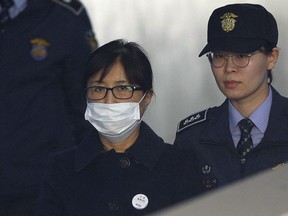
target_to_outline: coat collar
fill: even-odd
[[[137,140],[134,145],[133,145],[126,151],[131,154],[135,157],[135,159],[141,163],[150,170],[152,170],[161,156],[164,146],[165,145],[163,139],[158,136],[145,122],[142,122],[141,129],[141,131]]]
[[[52,16],[54,11],[50,10],[53,8],[53,2],[50,0],[27,0],[27,5],[23,11],[16,16],[13,20],[13,22],[9,22],[9,25],[7,24],[6,28],[10,28],[15,29],[19,32],[27,31],[27,29],[35,29],[39,24],[43,22],[43,20],[48,18]]]
[[[201,143],[207,143],[217,145],[226,146],[232,150],[234,151],[235,149],[229,127],[228,103],[228,99],[226,99],[223,104],[222,103],[219,107],[215,108],[215,111],[211,114],[214,115],[210,117],[210,115],[208,112],[208,118],[211,118],[204,134],[201,137]]]
[[[272,99],[272,104],[269,119],[267,128],[263,138],[263,145],[267,145],[270,143],[276,143],[282,145],[287,145],[287,139],[288,123],[287,125],[288,119],[288,99],[282,96],[271,86],[273,96]]]
[[[75,170],[78,171],[79,171],[89,164],[93,159],[100,155],[100,154],[105,152],[103,148],[103,146],[99,138],[98,132],[94,129],[91,129],[87,135],[84,139],[78,146],[76,150],[75,157]]]
[[[154,131],[144,122],[142,122],[139,136],[134,144],[128,149],[127,149],[126,153],[132,155],[136,160],[144,165],[147,169],[152,170],[156,164],[162,153],[162,150],[165,145],[163,139],[156,135]],[[99,138],[98,132],[94,129],[92,129],[81,143],[76,150],[75,161],[75,170],[79,171],[85,167],[101,154],[108,153],[104,151],[103,146]]]

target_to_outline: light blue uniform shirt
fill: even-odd
[[[27,1],[29,0],[13,0],[14,4],[9,10],[9,14],[11,19],[13,19],[21,12],[27,7]],[[0,7],[0,14],[2,10]]]
[[[264,136],[264,134],[268,125],[270,111],[272,103],[272,92],[270,86],[269,89],[269,94],[265,101],[249,116],[249,118],[254,124],[255,125],[252,129],[251,133],[251,137],[253,142],[253,147],[256,147],[260,142]],[[229,119],[230,129],[235,147],[236,147],[240,139],[241,135],[240,128],[239,130],[238,124],[244,117],[237,111],[231,103],[229,100],[228,104],[229,114]]]

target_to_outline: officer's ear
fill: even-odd
[[[268,58],[268,70],[272,70],[276,65],[279,55],[279,48],[275,47],[276,48],[273,48],[271,53],[269,53]]]

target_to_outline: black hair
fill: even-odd
[[[84,84],[86,88],[88,82],[91,77],[92,76],[100,72],[102,73],[100,79],[101,82],[109,72],[112,67],[116,61],[120,62],[124,68],[128,81],[132,84],[136,84],[142,87],[144,92],[152,91],[153,85],[153,75],[151,66],[148,58],[144,50],[141,46],[134,42],[128,42],[122,39],[118,39],[110,42],[100,47],[93,52],[87,62],[86,67],[86,72],[84,78]]]

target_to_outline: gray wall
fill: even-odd
[[[156,94],[145,117],[145,121],[166,141],[172,143],[174,139],[177,125],[180,120],[191,114],[211,106],[220,105],[225,98],[218,90],[211,72],[206,56],[198,58],[199,53],[206,43],[206,37],[207,23],[210,15],[215,8],[226,4],[247,1],[207,0],[82,0],[89,14],[100,45],[115,39],[121,38],[137,42],[144,47],[148,54],[151,61],[154,74],[154,89]],[[274,70],[274,79],[273,84],[282,94],[288,96],[288,87],[287,83],[288,79],[287,71],[288,49],[287,45],[288,41],[288,13],[287,15],[288,4],[288,0],[251,0],[250,3],[256,3],[261,4],[274,15],[278,22],[280,36],[278,45],[281,49],[278,65]]]

